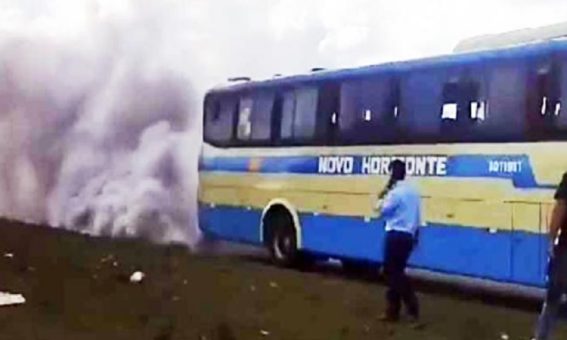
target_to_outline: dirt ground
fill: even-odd
[[[3,221],[0,225],[0,290],[23,294],[28,301],[24,305],[0,308],[0,339],[20,340],[31,339],[102,339],[106,340],[135,339],[169,340],[174,339],[216,340],[249,339],[329,340],[336,339],[505,339],[528,339],[537,315],[537,305],[528,303],[508,303],[486,295],[471,295],[453,292],[449,289],[435,289],[435,284],[419,285],[426,329],[418,331],[410,329],[404,322],[394,326],[381,324],[376,317],[382,309],[384,288],[380,282],[345,277],[334,270],[314,270],[303,272],[275,268],[254,257],[230,256],[192,255],[182,247],[159,247],[136,241],[95,239],[56,230]],[[129,277],[134,270],[141,270],[147,275],[141,284],[130,284]],[[556,335],[567,338],[567,328],[561,324]]]

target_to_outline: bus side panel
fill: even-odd
[[[244,208],[219,206],[213,207],[201,205],[199,209],[199,215],[200,227],[203,233],[210,237],[231,241],[252,244],[261,244],[260,226],[261,216],[261,212],[257,210],[248,210]]]
[[[382,262],[383,258],[384,226],[383,222],[374,220],[367,222],[362,218],[352,217],[345,217],[321,215],[317,216],[310,214],[302,214],[301,218],[302,228],[302,248],[307,251],[343,258],[348,258],[379,262]]]
[[[545,237],[542,233],[545,214],[545,205],[537,202],[513,202],[513,215],[512,222],[513,226],[512,253],[512,271],[513,281],[518,283],[534,285],[542,285],[544,281],[544,274],[543,274],[545,258],[541,255],[542,240],[545,241]]]
[[[543,271],[545,267],[544,263],[545,259],[541,256],[542,239],[546,239],[544,235],[519,231],[515,231],[513,236],[512,271],[513,282],[523,284],[539,286],[543,286],[544,282],[544,275]]]
[[[485,229],[435,224],[430,224],[426,227],[422,227],[420,234],[420,242],[410,261],[411,266],[449,273],[465,275],[502,281],[511,281],[511,233],[506,231],[492,233]]]

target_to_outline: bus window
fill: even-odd
[[[554,110],[556,127],[559,133],[559,139],[563,140],[567,140],[567,107],[564,106],[567,105],[567,66],[564,62],[561,66],[559,85],[560,89],[559,90],[560,96],[558,101],[555,105],[555,112]]]
[[[348,144],[354,144],[387,143],[393,140],[396,133],[395,125],[399,110],[399,83],[387,75],[382,78],[345,82],[341,88],[340,113],[339,120],[340,138],[343,143]]]
[[[559,125],[561,116],[561,75],[562,71],[559,63],[554,60],[548,60],[541,65],[538,65],[530,74],[530,78],[528,84],[530,99],[528,106],[529,128],[531,138],[535,140],[541,140],[556,139],[561,132]]]
[[[333,83],[324,83],[319,89],[317,115],[318,122],[317,126],[318,128],[317,135],[323,138],[320,142],[325,144],[336,142],[337,137],[336,135],[338,130],[340,113],[340,85]]]
[[[404,74],[401,79],[401,114],[396,118],[401,132],[397,142],[404,143],[432,143],[440,141],[440,128],[441,124],[440,113],[443,110],[444,104],[453,104],[456,99],[452,89],[448,87],[444,90],[445,71],[442,69],[428,69],[411,71]],[[449,105],[444,108],[444,116],[452,116],[451,106]]]
[[[341,139],[348,144],[356,141],[356,133],[353,133],[359,125],[370,125],[372,120],[372,110],[368,108],[369,109],[364,110],[364,120],[359,115],[363,105],[360,105],[360,89],[365,85],[361,85],[360,82],[345,82],[341,87],[341,101],[340,99],[341,106],[340,110],[342,114],[339,118],[339,122]]]
[[[486,115],[486,108],[488,104],[484,92],[484,83],[483,79],[466,79],[461,84],[461,94],[462,106],[461,117],[467,126],[472,124],[479,123],[485,119]]]
[[[452,82],[444,85],[443,90],[443,102],[442,106],[441,119],[444,121],[450,120],[451,121],[456,121],[458,112],[458,102],[459,84],[456,82]]]
[[[231,140],[232,136],[232,130],[234,114],[236,110],[236,101],[229,97],[208,97],[205,102],[204,135],[205,141],[218,145],[225,144]]]
[[[560,72],[555,66],[551,68],[539,71],[537,76],[538,106],[538,112],[541,118],[552,126],[555,119],[555,117],[559,115],[561,106],[560,103],[560,87],[559,80]]]
[[[441,108],[442,133],[444,141],[455,142],[469,142],[481,139],[478,133],[479,124],[485,119],[486,113],[487,101],[483,93],[483,81],[481,72],[475,72],[474,78],[463,71],[458,77],[445,84],[443,88],[443,102]]]
[[[523,63],[513,62],[505,62],[491,65],[488,74],[488,104],[484,121],[481,129],[484,140],[488,142],[515,142],[524,140],[526,128],[526,90],[527,68]]]
[[[265,92],[258,92],[252,96],[242,97],[239,103],[239,110],[237,130],[237,139],[241,141],[250,142],[257,145],[260,142],[264,142],[268,145],[271,140],[272,118],[274,99],[275,97],[273,93]]]
[[[270,134],[271,144],[275,145],[279,143],[281,139],[281,129],[283,109],[284,101],[284,97],[282,93],[278,92],[273,96],[273,104],[271,109],[270,124]]]
[[[244,98],[240,100],[239,109],[238,123],[237,128],[237,136],[238,140],[249,140],[251,135],[251,117],[253,102],[251,98]]]
[[[293,129],[293,134],[295,142],[299,142],[310,141],[314,138],[316,129],[316,118],[318,99],[318,88],[308,87],[297,89],[295,95],[295,109]]]
[[[264,93],[260,92],[254,96],[252,112],[250,121],[251,125],[251,131],[250,140],[258,142],[260,141],[267,142],[271,140],[272,117],[275,97],[274,93],[264,92]]]
[[[284,94],[283,99],[283,104],[281,117],[280,132],[280,138],[283,140],[291,140],[293,137],[293,131],[295,111],[295,94],[292,90]]]

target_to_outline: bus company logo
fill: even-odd
[[[448,157],[444,156],[420,155],[418,156],[329,156],[319,157],[318,162],[318,173],[323,174],[340,174],[347,175],[351,174],[376,175],[385,175],[389,174],[389,166],[395,160],[405,161],[408,174],[414,176],[447,176],[447,165]]]

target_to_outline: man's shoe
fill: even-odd
[[[383,313],[378,319],[379,321],[384,322],[390,323],[394,323],[399,321],[399,317],[392,316],[392,315],[388,313]]]
[[[425,328],[425,325],[419,318],[414,316],[410,316],[409,318],[409,322],[410,328],[417,330],[421,330],[421,329]]]

